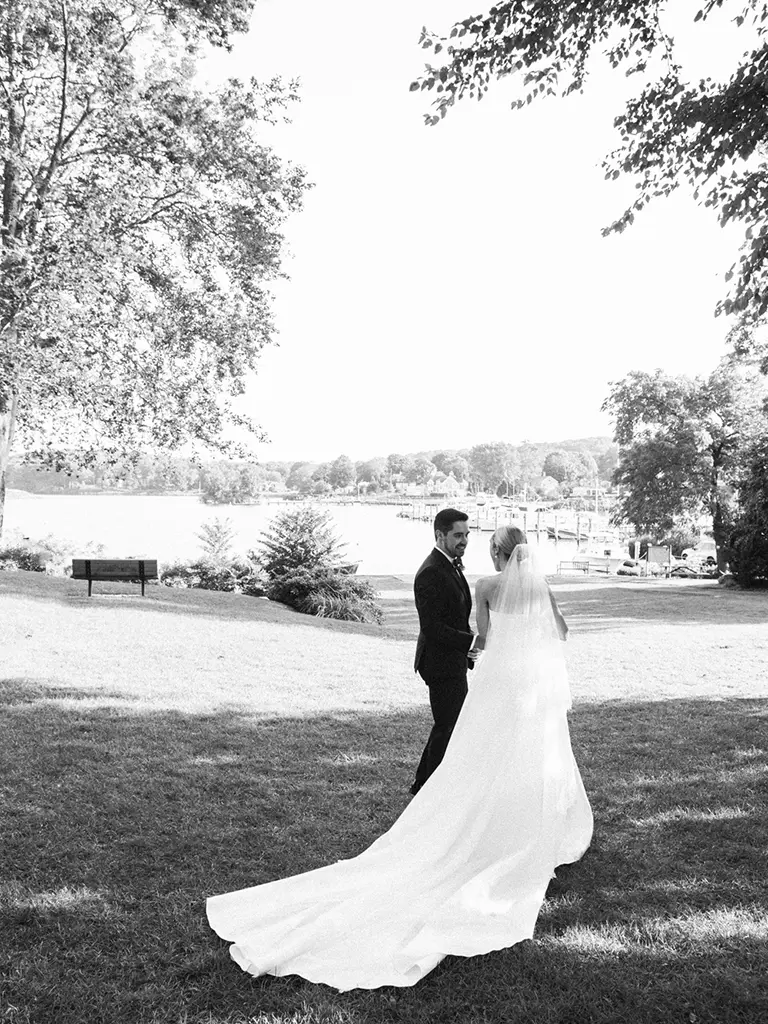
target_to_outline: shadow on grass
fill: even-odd
[[[667,585],[663,581],[640,586],[608,582],[597,588],[576,588],[557,593],[558,601],[572,627],[582,632],[606,632],[636,621],[659,622],[669,625],[727,623],[731,625],[764,623],[768,617],[768,593],[760,591],[746,591],[735,588],[725,588],[710,584]]]
[[[241,973],[204,921],[204,897],[309,869],[360,852],[395,820],[408,799],[405,791],[425,734],[423,713],[326,714],[311,718],[263,718],[231,710],[199,715],[150,710],[116,692],[98,699],[69,690],[10,681],[1,688],[5,708],[0,760],[4,788],[0,947],[12,1020],[45,1024],[152,1021],[388,1022],[498,1021],[559,1022],[759,1021],[768,1003],[768,892],[762,851],[768,846],[766,723],[768,700],[609,703],[579,706],[571,720],[574,747],[595,812],[595,841],[582,863],[561,869],[542,911],[536,941],[473,959],[449,958],[414,989],[340,993],[296,979],[251,978]]]
[[[142,598],[138,585],[104,582],[95,585],[93,598],[87,598],[87,583],[32,572],[0,573],[0,595],[57,603],[75,611],[124,610],[246,622],[274,622],[328,631],[386,637],[415,642],[419,627],[409,578],[370,577],[375,587],[378,583],[384,616],[383,625],[339,621],[301,614],[286,606],[263,599],[211,591],[178,589],[151,584]],[[768,618],[768,591],[727,590],[710,584],[667,585],[667,581],[643,581],[643,585],[613,580],[575,580],[553,577],[556,596],[574,632],[587,633],[614,631],[635,622],[662,623],[666,625],[713,624],[763,624]]]
[[[768,620],[768,592],[726,589],[708,584],[666,585],[666,581],[650,581],[637,585],[619,580],[574,580],[552,577],[555,595],[574,633],[607,632],[626,628],[628,623],[644,622],[671,625],[722,624],[761,624]],[[406,588],[396,591],[382,593],[385,631],[401,639],[410,639],[418,635],[418,624],[412,594]]]

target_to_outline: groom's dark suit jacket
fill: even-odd
[[[440,551],[434,549],[415,574],[414,592],[420,625],[414,667],[429,686],[444,680],[466,679],[467,667],[472,667],[466,656],[474,639],[468,623],[472,605],[470,588],[463,576]]]

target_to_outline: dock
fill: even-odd
[[[565,540],[585,542],[592,533],[611,529],[606,515],[586,512],[575,512],[565,509],[532,509],[503,504],[479,506],[465,502],[456,501],[454,507],[468,515],[470,529],[479,532],[493,532],[501,526],[518,525],[526,534],[535,533],[537,538],[548,537],[554,540]],[[409,505],[402,506],[397,513],[398,517],[427,522],[432,521],[440,508],[445,507],[446,502],[413,500]]]

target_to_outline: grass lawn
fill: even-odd
[[[544,905],[534,941],[479,958],[448,958],[415,988],[342,993],[295,978],[252,978],[239,970],[204,920],[205,896],[305,870],[360,852],[398,817],[430,723],[426,690],[411,672],[416,625],[408,577],[379,579],[387,615],[383,628],[310,619],[260,599],[150,587],[143,599],[131,588],[99,583],[90,602],[84,584],[38,574],[2,573],[0,577],[0,1022],[12,1024],[412,1024],[531,1022],[535,1024],[730,1024],[768,1021],[768,593],[726,590],[710,583],[562,578],[553,587],[572,628],[567,651],[575,706],[571,715],[573,744],[595,812],[595,841],[581,864],[560,870]]]

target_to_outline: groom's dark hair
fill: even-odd
[[[467,514],[451,507],[438,512],[434,521],[434,532],[438,531],[444,534],[449,532],[456,521],[466,522],[469,518]]]

